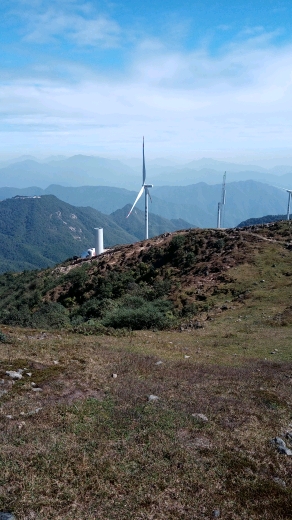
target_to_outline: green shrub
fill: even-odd
[[[113,310],[117,305],[117,304],[114,300],[107,298],[100,300],[96,298],[92,298],[86,302],[78,309],[72,314],[73,316],[77,315],[81,315],[84,319],[86,321],[93,318],[101,318],[108,312]]]
[[[151,328],[162,329],[166,328],[172,325],[174,321],[174,318],[171,311],[171,303],[163,300],[157,300],[153,302],[145,302],[139,307],[128,307],[122,306],[110,313],[106,315],[102,322],[104,326],[116,328],[126,328],[134,330],[138,330]]]
[[[2,323],[9,325],[24,327],[28,327],[31,326],[31,313],[27,304],[20,304],[18,308],[13,306],[7,308],[2,310],[0,318]]]
[[[6,343],[8,342],[8,338],[4,333],[0,331],[0,343]]]
[[[32,316],[32,326],[39,328],[53,328],[55,329],[67,327],[70,323],[68,310],[59,303],[51,302],[47,302],[42,304],[36,312]]]
[[[194,265],[196,261],[196,257],[194,253],[191,251],[186,254],[184,263],[185,267],[190,267]]]
[[[176,251],[182,247],[185,244],[186,238],[184,235],[177,235],[173,237],[169,245],[169,251],[172,253]]]

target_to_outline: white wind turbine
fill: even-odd
[[[290,206],[291,200],[292,190],[287,190],[286,188],[286,190],[288,194],[288,199],[287,214],[287,220],[291,219],[290,218]]]
[[[151,184],[146,184],[146,170],[145,165],[144,144],[144,136],[143,138],[143,160],[142,181],[142,187],[138,194],[134,203],[131,209],[126,218],[128,218],[132,212],[136,204],[144,192],[145,194],[145,239],[148,239],[148,197],[150,197],[149,188],[151,188],[154,186]]]
[[[279,188],[287,192],[288,194],[288,198],[287,215],[287,220],[290,220],[290,208],[291,202],[292,190],[289,190],[285,188]]]

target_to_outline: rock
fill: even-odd
[[[148,401],[151,402],[159,400],[159,397],[155,395],[152,395],[152,394],[148,396]]]
[[[159,366],[160,365],[164,363],[160,360],[156,362],[155,365]]]
[[[184,357],[185,359],[189,359],[191,357],[189,355],[185,355]]]
[[[28,413],[28,415],[33,415],[37,413],[42,410],[42,407],[39,407],[34,410]]]
[[[275,483],[282,487],[286,487],[286,482],[283,480],[277,477],[274,477],[273,480]]]
[[[201,322],[197,321],[194,323],[194,327],[195,329],[204,328],[204,324]]]
[[[41,388],[37,387],[33,387],[32,390],[35,392],[42,392],[43,390]]]
[[[206,415],[199,413],[195,413],[191,415],[195,418],[195,419],[200,420],[204,422],[208,422],[208,417],[207,419]]]
[[[114,379],[118,377],[116,373],[113,373],[112,376],[113,380]]]
[[[215,509],[214,511],[213,509],[212,516],[215,518],[219,518],[220,516],[220,511],[219,509]]]
[[[0,512],[0,520],[16,520],[16,517],[11,513]]]
[[[8,393],[7,390],[0,390],[0,398],[4,395]]]
[[[31,382],[31,385],[32,387],[36,387],[37,386],[35,382]]]
[[[276,438],[273,438],[271,442],[277,446],[280,447],[285,448],[286,446],[286,444],[284,440],[279,437],[274,437]]]
[[[281,453],[283,455],[287,455],[291,457],[292,455],[292,450],[289,450],[289,448],[281,448],[280,445],[277,449],[279,453]]]
[[[16,371],[6,371],[6,375],[7,375],[13,379],[22,379],[22,374],[20,372]]]
[[[26,375],[30,377],[32,376],[32,373],[30,372],[26,372]]]
[[[285,444],[284,440],[279,437],[276,437],[271,440],[272,445],[273,443],[280,454],[284,454],[288,456],[292,456],[292,450],[286,447],[286,442]]]
[[[53,362],[55,365],[59,364],[59,361],[58,360],[54,360]]]
[[[8,419],[13,419],[13,416],[11,415],[6,415],[4,416]]]

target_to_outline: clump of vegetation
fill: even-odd
[[[117,308],[107,313],[102,321],[102,324],[107,327],[120,328],[128,328],[133,330],[150,329],[159,329],[159,330],[171,327],[176,322],[172,310],[172,306],[170,301],[160,300],[159,299],[149,302],[140,297],[129,297],[124,298],[122,304]]]
[[[0,343],[8,343],[8,338],[6,334],[4,334],[1,330],[0,333]]]

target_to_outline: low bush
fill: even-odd
[[[174,317],[171,311],[172,306],[170,302],[162,300],[158,300],[151,302],[144,301],[141,299],[139,303],[137,297],[136,302],[136,307],[134,304],[134,300],[130,301],[128,298],[122,306],[112,312],[108,313],[102,321],[103,325],[107,327],[120,328],[126,328],[134,330],[149,329],[163,329],[171,326],[174,322]]]
[[[0,331],[0,343],[6,343],[8,342],[8,338],[4,333]]]
[[[53,302],[47,302],[42,304],[36,312],[32,316],[32,326],[38,328],[52,328],[56,329],[69,327],[70,323],[69,314],[67,310],[61,304]]]

